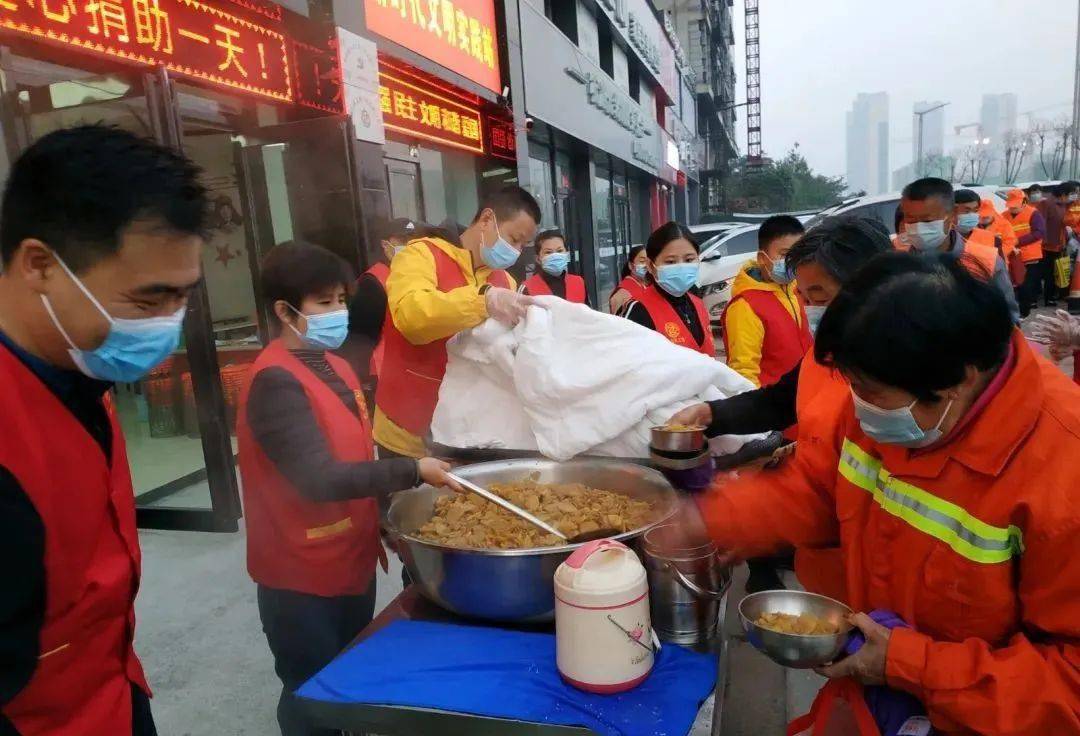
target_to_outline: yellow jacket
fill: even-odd
[[[388,309],[395,325],[405,339],[418,346],[448,337],[482,323],[488,317],[485,299],[477,290],[488,280],[492,272],[486,265],[475,269],[470,251],[440,238],[425,238],[459,264],[467,280],[467,285],[445,292],[438,290],[435,260],[428,246],[419,240],[414,240],[393,258],[386,288]],[[413,457],[422,457],[427,453],[422,439],[397,426],[376,406],[374,419],[373,436],[378,444],[396,453]],[[511,288],[517,287],[511,278]]]
[[[765,325],[746,300],[735,301],[735,297],[748,291],[757,290],[775,294],[779,302],[792,316],[796,323],[801,325],[803,320],[802,310],[798,309],[798,298],[794,280],[786,286],[763,280],[756,261],[748,261],[736,276],[732,288],[732,299],[724,313],[723,324],[728,366],[758,386],[760,381],[762,350],[765,337]]]

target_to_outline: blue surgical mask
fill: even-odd
[[[559,276],[566,272],[570,261],[570,252],[557,252],[546,255],[541,261],[542,270],[552,276]]]
[[[778,284],[785,285],[789,283],[793,280],[793,276],[787,268],[784,258],[779,258],[774,260],[770,258],[771,266],[771,277],[774,282]]]
[[[500,235],[497,220],[495,220],[495,226],[497,237],[492,246],[488,247],[483,242],[483,235],[481,231],[481,258],[488,267],[495,270],[504,270],[515,264],[521,253]]]
[[[804,309],[806,316],[808,328],[813,336],[817,331],[827,306],[823,305],[806,305]]]
[[[696,284],[699,271],[699,263],[695,262],[662,265],[657,268],[657,284],[670,294],[677,297],[682,296],[692,287]]]
[[[937,220],[928,222],[908,223],[905,229],[905,233],[909,242],[914,249],[926,252],[936,250],[945,239],[944,220]]]
[[[957,229],[963,234],[967,234],[973,231],[979,224],[979,216],[977,212],[973,213],[966,213],[960,214],[957,218]]]
[[[290,324],[289,326],[301,339],[305,344],[315,349],[330,350],[335,350],[343,344],[348,334],[349,314],[347,309],[342,309],[327,313],[312,315],[305,315],[290,304],[290,309],[305,318],[307,326],[305,332],[301,333],[296,327]]]
[[[647,273],[647,267],[643,264],[637,264],[632,267],[632,271],[635,276],[640,280],[645,280]]]
[[[1040,202],[1043,198],[1041,193],[1037,192],[1034,192],[1029,195],[1029,202],[1033,203]]]
[[[935,443],[942,438],[941,426],[953,405],[952,399],[948,402],[938,422],[932,429],[924,430],[917,423],[911,410],[917,402],[913,401],[910,405],[896,409],[886,410],[865,401],[852,391],[856,416],[864,433],[877,442],[897,445],[910,448],[923,448]]]
[[[110,322],[109,332],[101,345],[91,350],[84,350],[77,347],[61,324],[47,296],[41,295],[46,310],[54,324],[69,346],[69,354],[79,370],[89,377],[104,381],[127,383],[137,381],[165,359],[178,347],[186,308],[182,308],[170,316],[139,319],[124,319],[111,316],[82,282],[59,257],[53,254],[62,268],[94,306]]]

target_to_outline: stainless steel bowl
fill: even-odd
[[[395,494],[384,520],[385,529],[396,541],[405,566],[426,597],[446,609],[464,616],[507,622],[539,622],[551,620],[554,615],[553,575],[557,567],[578,545],[506,550],[494,549],[479,550],[450,547],[418,538],[412,534],[432,517],[436,498],[453,492],[424,486]],[[480,485],[519,481],[530,476],[543,483],[582,483],[598,489],[615,491],[657,503],[660,511],[654,523],[613,537],[634,547],[645,531],[670,517],[676,509],[677,496],[665,477],[655,470],[630,463],[592,459],[561,463],[539,459],[520,459],[484,463],[457,468],[455,472]]]
[[[674,452],[693,452],[703,450],[706,445],[706,438],[704,433],[705,427],[698,427],[683,429],[672,429],[666,426],[653,426],[651,430],[651,439],[650,444],[653,449]]]
[[[758,592],[745,597],[738,606],[743,629],[750,643],[780,665],[793,668],[808,668],[825,664],[836,659],[845,646],[852,627],[845,618],[853,612],[849,607],[833,599],[820,595],[801,591],[778,590]],[[784,634],[758,626],[755,622],[760,615],[775,612],[797,615],[809,613],[838,625],[839,633],[831,635],[806,635]]]

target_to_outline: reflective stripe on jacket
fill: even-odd
[[[1080,389],[1054,365],[1034,354],[1018,330],[1012,340],[1016,361],[998,392],[959,432],[936,447],[914,450],[874,442],[862,433],[849,400],[810,420],[800,418],[800,439],[795,455],[782,468],[716,489],[701,503],[707,524],[718,544],[745,557],[789,547],[841,544],[848,603],[856,610],[891,609],[914,628],[892,630],[886,661],[887,684],[915,695],[925,704],[935,729],[944,734],[1080,734],[1080,460]]]

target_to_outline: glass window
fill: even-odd
[[[600,66],[599,33],[597,18],[587,6],[579,0],[577,4],[577,17],[578,45],[581,52],[598,66]]]
[[[597,292],[602,295],[608,295],[613,291],[617,281],[618,271],[618,260],[615,246],[612,213],[612,190],[609,171],[597,166],[593,184],[593,206],[596,231],[595,247],[596,251]]]
[[[546,156],[547,150],[534,151],[530,146],[529,172],[530,190],[537,200],[540,206],[542,214],[542,221],[539,226],[543,229],[556,227],[556,220],[554,206],[554,194],[552,188],[552,170],[550,162]],[[538,157],[535,153],[541,153],[543,157]]]
[[[618,43],[612,43],[612,55],[613,77],[617,87],[624,92],[633,96],[629,81],[628,60],[625,52]]]

